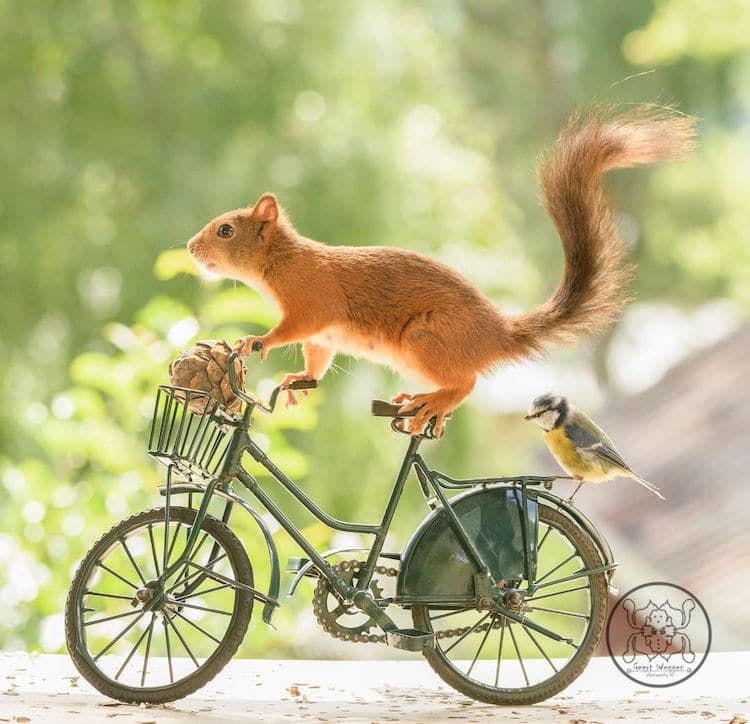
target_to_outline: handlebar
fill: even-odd
[[[417,409],[407,412],[400,412],[400,408],[403,407],[403,404],[396,404],[382,400],[372,400],[371,410],[372,416],[399,418],[415,416]]]
[[[235,362],[241,357],[238,352],[232,352],[227,359],[229,382],[232,391],[236,396],[254,407],[257,407],[270,414],[274,411],[279,393],[284,390],[304,390],[317,388],[317,380],[302,380],[293,382],[288,385],[275,387],[267,404],[258,399],[253,397],[245,392],[238,383],[235,368]],[[258,340],[253,345],[253,351],[259,351],[262,347],[262,343]]]

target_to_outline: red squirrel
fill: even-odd
[[[240,339],[235,347],[244,355],[260,349],[263,358],[274,347],[302,342],[305,364],[304,372],[286,375],[281,385],[302,379],[320,380],[338,352],[364,357],[421,379],[435,389],[423,394],[402,393],[393,398],[404,412],[417,410],[409,430],[420,434],[434,417],[434,435],[440,436],[446,416],[472,392],[477,376],[500,364],[538,354],[553,344],[570,342],[581,335],[601,331],[613,321],[623,305],[631,268],[624,260],[625,247],[618,236],[617,219],[602,190],[601,177],[611,169],[649,164],[681,156],[691,147],[696,125],[693,118],[643,107],[619,117],[600,112],[574,116],[562,130],[551,153],[542,159],[539,174],[545,207],[557,227],[564,253],[563,281],[550,299],[532,311],[512,316],[502,314],[480,290],[449,267],[422,254],[392,247],[329,246],[298,234],[272,193],[264,193],[252,207],[229,211],[211,220],[187,245],[198,264],[219,275],[241,281],[269,297],[281,309],[281,321],[266,334]]]

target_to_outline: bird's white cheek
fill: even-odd
[[[548,410],[542,414],[538,419],[537,417],[537,423],[543,430],[548,431],[553,429],[558,415],[557,411],[552,410]]]

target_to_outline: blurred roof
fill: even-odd
[[[738,648],[750,646],[750,620],[746,615],[747,582],[750,578],[750,399],[750,323],[714,345],[677,364],[658,384],[635,396],[615,401],[598,417],[630,466],[659,487],[668,500],[662,501],[632,481],[621,479],[598,486],[585,486],[575,500],[611,540],[616,559],[623,563],[616,577],[622,591],[661,575],[664,580],[685,586],[703,602],[716,629],[723,630],[723,647]]]

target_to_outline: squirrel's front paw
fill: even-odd
[[[286,407],[297,404],[297,398],[294,390],[286,388],[294,382],[303,381],[312,381],[315,379],[311,374],[304,372],[299,373],[287,373],[279,385],[281,389],[285,391],[287,398]],[[308,396],[308,390],[303,390],[303,395]]]
[[[261,361],[266,358],[268,351],[267,347],[265,343],[265,338],[261,336],[254,336],[250,335],[238,340],[237,341],[234,346],[234,350],[243,356],[247,356],[255,352],[260,352]]]

